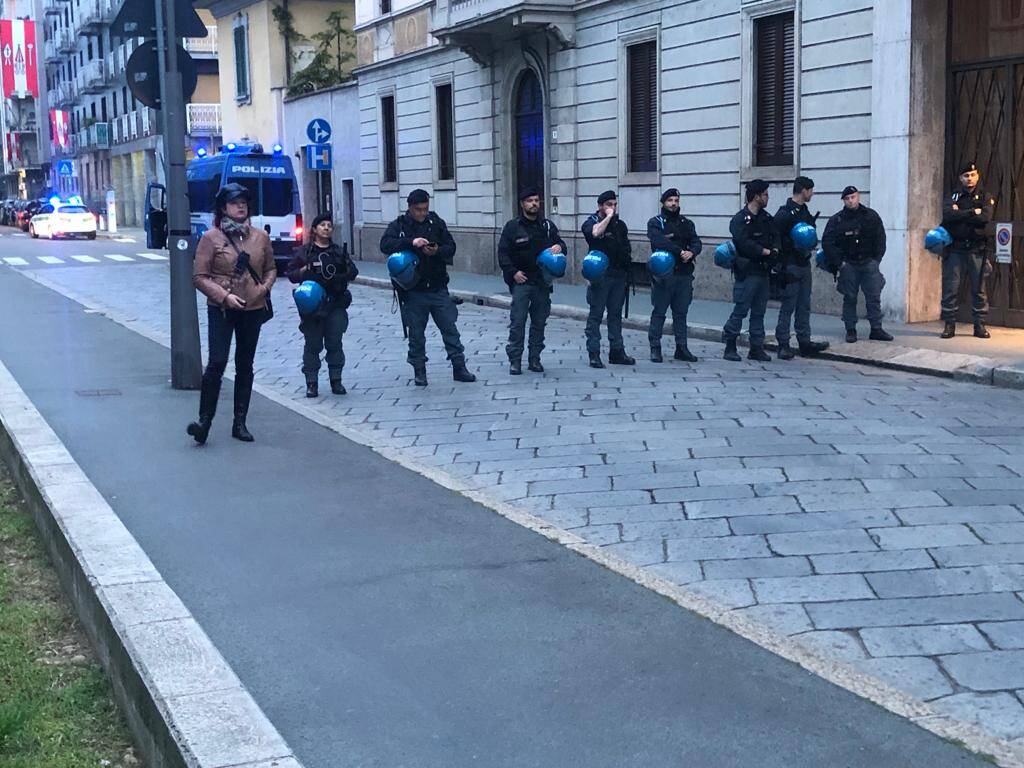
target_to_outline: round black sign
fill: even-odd
[[[127,62],[126,73],[128,86],[134,97],[144,105],[157,109],[161,109],[160,94],[160,78],[156,42],[150,39],[134,51]],[[197,69],[195,63],[181,45],[175,44],[178,66],[182,80],[183,99],[186,103],[191,97],[197,85]]]

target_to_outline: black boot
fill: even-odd
[[[799,351],[802,357],[813,357],[828,349],[830,345],[828,342],[822,342],[810,341],[799,344]],[[780,349],[780,357],[782,357]]]
[[[347,390],[342,383],[342,381],[339,377],[338,379],[331,379],[330,383],[332,394],[339,395],[343,395],[347,394]]]
[[[510,359],[509,364],[509,371],[510,375],[522,375],[522,366],[521,359]]]
[[[477,382],[477,377],[469,371],[464,361],[458,363],[453,363],[453,379],[458,382],[469,383]]]
[[[737,362],[741,361],[741,358],[737,351],[737,344],[735,339],[728,339],[725,345],[724,359],[728,361]]]
[[[635,365],[636,360],[630,356],[623,350],[612,350],[609,354],[609,363],[616,365],[625,365],[630,366]]]
[[[677,345],[673,356],[675,360],[691,363],[699,361],[697,357],[691,353],[686,345]]]
[[[663,363],[663,358],[662,351],[660,345],[656,346],[652,345],[651,348],[650,358],[651,362],[656,363]]]
[[[956,323],[953,321],[946,321],[943,330],[940,335],[940,338],[945,339],[953,338],[956,334]]]
[[[246,426],[246,421],[247,413],[244,411],[235,411],[232,429],[232,437],[243,442],[254,442],[254,437],[248,430]]]
[[[879,326],[871,329],[869,336],[869,340],[882,341],[887,342],[892,341],[894,337]]]
[[[187,428],[187,434],[193,437],[196,442],[201,445],[206,442],[216,410],[220,392],[221,380],[213,381],[204,376],[202,381],[198,421],[190,423]]]
[[[856,343],[858,339],[857,331],[855,327],[851,327],[846,329],[846,343]]]
[[[311,382],[307,382],[305,396],[308,398],[316,398],[319,396],[318,389],[318,382],[315,381]]]
[[[589,353],[589,363],[590,367],[597,369],[605,368],[605,366],[602,360],[599,352]]]
[[[990,333],[982,322],[976,322],[974,326],[974,330],[973,335],[978,338],[987,339],[991,337]]]
[[[425,365],[414,365],[414,385],[421,387],[426,387],[428,383]]]
[[[543,373],[545,369],[541,363],[539,357],[529,359],[528,364],[528,370],[532,372],[539,373]]]
[[[762,347],[754,347],[752,346],[748,353],[748,359],[751,360],[761,362],[769,362],[773,359],[768,355]]]
[[[778,349],[778,358],[781,360],[791,360],[795,357],[795,353],[793,349],[787,344],[783,345],[780,345]]]

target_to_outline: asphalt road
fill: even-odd
[[[674,604],[268,401],[256,397],[251,418],[258,442],[249,447],[228,439],[230,384],[208,447],[195,449],[182,431],[195,412],[197,396],[167,388],[167,350],[20,276],[15,268],[0,268],[0,357],[204,628],[306,766],[495,766],[943,766],[982,765],[983,761],[689,613]],[[4,244],[3,257],[32,258],[42,243]]]

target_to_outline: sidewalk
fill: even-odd
[[[118,227],[117,232],[113,233],[106,230],[99,230],[97,233],[97,238],[102,239],[134,242],[145,245],[146,241],[146,233],[144,228],[130,227]]]
[[[1015,388],[1024,388],[1024,330],[992,327],[990,340],[979,340],[969,335],[970,328],[961,324],[960,335],[951,340],[940,340],[941,322],[911,324],[886,322],[885,327],[896,339],[891,343],[867,341],[865,323],[861,323],[861,342],[847,345],[841,317],[812,313],[811,326],[816,338],[830,341],[832,346],[823,357],[832,359],[944,376]],[[450,287],[452,292],[469,301],[490,306],[509,306],[508,289],[499,276],[452,271]],[[689,336],[707,341],[720,342],[722,327],[733,306],[724,302],[694,299],[688,315]],[[587,314],[586,286],[557,283],[553,297],[553,315],[585,319]],[[639,288],[630,299],[630,318],[624,322],[625,327],[646,331],[651,310],[650,292]],[[384,262],[359,261],[360,282],[378,287],[391,287]],[[772,302],[766,315],[769,348],[775,348],[774,330],[777,320],[777,302]],[[670,314],[665,333],[671,342],[671,318]],[[646,350],[630,350],[634,355],[646,357]]]
[[[468,767],[693,765],[700,766],[981,766],[983,760],[715,625],[579,554],[586,547],[567,547],[522,527],[486,508],[340,436],[273,400],[256,396],[250,422],[258,441],[249,447],[229,439],[230,383],[208,447],[190,446],[182,427],[195,413],[197,395],[167,389],[167,349],[9,270],[0,272],[0,316],[33,332],[0,335],[0,357],[81,467],[214,643],[304,765],[314,768],[359,765]],[[333,400],[356,417],[363,408],[383,408],[397,421],[420,415],[443,419],[462,407],[436,383],[425,393],[407,386],[407,369],[397,351],[369,364],[394,383],[382,398],[353,386],[350,398]],[[475,410],[477,422],[512,427],[505,405]],[[353,353],[380,355],[380,336],[371,329],[364,339],[352,338]],[[383,446],[404,444],[398,426],[395,438],[379,437]],[[222,764],[254,764],[225,754]],[[392,319],[378,320],[395,335]],[[480,386],[457,394],[481,395]],[[487,440],[494,452],[504,439]]]

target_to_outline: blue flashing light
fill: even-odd
[[[207,153],[207,150],[203,147],[199,147],[196,151],[196,155],[201,158],[206,157]]]
[[[77,195],[72,195],[68,200],[69,204],[76,205],[84,205],[84,202],[81,197]]]
[[[281,154],[283,151],[283,146],[279,143],[275,143],[272,148],[273,154]]]
[[[226,146],[227,151],[229,152],[233,152],[235,151],[237,147],[236,143],[233,142],[229,142]]]
[[[57,206],[61,201],[59,196],[54,196],[50,198],[48,202],[53,206]]]

